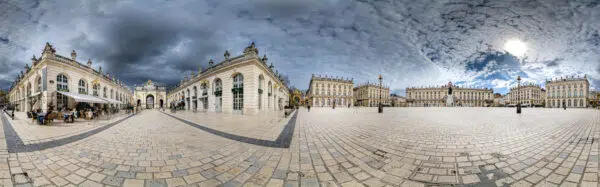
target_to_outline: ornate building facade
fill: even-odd
[[[540,85],[532,83],[527,83],[519,85],[521,87],[514,87],[509,90],[510,99],[506,105],[511,106],[516,106],[520,100],[522,106],[529,107],[533,107],[537,106],[541,107],[545,106],[545,98],[546,93],[544,89]]]
[[[136,106],[148,109],[162,108],[167,107],[166,102],[167,101],[166,96],[166,86],[154,83],[150,80],[144,84],[140,86],[136,86],[134,92],[134,99]]]
[[[565,106],[568,108],[580,108],[589,106],[587,100],[589,92],[589,87],[590,85],[586,75],[583,78],[579,77],[564,77],[557,78],[550,80],[546,80],[546,107],[553,108],[559,108]]]
[[[405,107],[407,106],[406,99],[405,97],[394,94],[391,94],[390,97],[390,103],[392,107]]]
[[[485,88],[472,88],[455,86],[451,82],[446,85],[441,86],[423,87],[410,87],[406,88],[406,95],[409,108],[410,107],[421,107],[434,106],[438,107],[447,106],[480,107],[485,107],[493,105],[493,89]]]
[[[335,105],[340,106],[354,105],[353,96],[353,79],[347,79],[335,77],[321,76],[315,76],[313,73],[311,80],[309,84],[309,88],[307,96],[308,102],[311,106],[316,107],[331,107]]]
[[[91,59],[85,64],[77,62],[77,53],[73,50],[70,58],[58,55],[52,45],[46,43],[40,58],[32,57],[31,67],[27,63],[22,73],[18,75],[9,92],[9,100],[10,104],[20,111],[30,111],[36,109],[41,109],[46,112],[50,104],[59,110],[63,108],[74,108],[78,99],[85,98],[89,101],[105,102],[95,104],[101,108],[123,106],[132,100],[132,91],[128,88],[119,80],[107,73],[102,72],[102,68],[93,69]]]
[[[377,107],[380,101],[381,101],[382,105],[387,106],[391,106],[390,101],[390,91],[389,87],[384,86],[380,87],[379,84],[369,83],[359,85],[354,88],[354,97],[356,106],[373,107]],[[381,95],[381,99],[380,98]]]
[[[223,62],[214,64],[212,60],[209,60],[209,67],[189,76],[185,76],[181,83],[167,93],[167,102],[172,106],[183,102],[185,110],[192,110],[229,113],[236,114],[253,115],[263,112],[276,111],[283,110],[283,107],[289,103],[289,91],[280,74],[275,70],[273,65],[267,65],[267,58],[265,54],[261,59],[258,55],[258,50],[253,42],[251,45],[245,48],[243,54],[232,58],[227,50],[225,53]]]
[[[298,106],[305,105],[305,97],[304,92],[300,91],[302,90],[294,89],[290,89],[290,93],[289,106]]]

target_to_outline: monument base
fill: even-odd
[[[454,99],[452,95],[448,95],[446,101],[446,106],[449,107],[454,107]]]

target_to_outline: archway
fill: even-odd
[[[300,98],[298,96],[294,96],[292,102],[293,102],[292,105],[295,106],[302,104],[300,102]]]
[[[139,98],[137,101],[137,105],[138,107],[141,106],[141,100]]]
[[[146,98],[146,107],[147,109],[151,109],[154,108],[154,96],[152,95],[148,95]]]
[[[159,104],[160,108],[163,108],[163,99],[160,99]]]

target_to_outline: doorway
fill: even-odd
[[[154,108],[154,96],[152,95],[148,95],[146,98],[146,107],[147,109],[151,109]]]

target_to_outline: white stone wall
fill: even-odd
[[[281,98],[281,102],[283,106],[287,105],[289,98],[289,94],[287,88],[276,89],[279,84],[276,78],[262,64],[257,64],[261,62],[242,62],[231,67],[224,67],[224,69],[214,74],[202,79],[191,79],[192,83],[184,83],[186,85],[171,92],[168,97],[169,104],[173,101],[177,101],[183,95],[190,98],[190,102],[186,102],[186,110],[192,110],[193,108],[191,96],[194,96],[193,87],[196,86],[198,90],[198,97],[201,97],[201,84],[208,81],[208,112],[216,112],[217,101],[214,92],[215,80],[221,79],[222,85],[222,99],[221,112],[226,113],[233,113],[233,95],[232,91],[233,85],[233,79],[236,74],[241,73],[244,79],[243,83],[244,87],[243,100],[243,105],[242,114],[255,115],[261,112],[266,112],[279,110],[277,99]],[[264,80],[262,106],[259,110],[258,102],[259,92],[258,94],[259,78],[262,74]],[[268,96],[268,83],[271,82],[271,87],[273,92],[272,96]],[[202,111],[202,104],[198,98],[198,110]],[[188,96],[187,89],[191,90]],[[270,105],[268,100],[271,100]]]
[[[47,111],[47,104],[51,102],[56,106],[57,104],[56,93],[57,89],[57,75],[63,74],[69,79],[67,81],[69,92],[74,93],[79,93],[79,80],[83,79],[86,83],[88,96],[93,94],[92,81],[98,79],[102,89],[99,90],[99,97],[103,96],[103,87],[107,87],[107,92],[113,91],[113,99],[117,100],[117,93],[123,96],[122,103],[130,102],[132,99],[132,94],[130,90],[113,82],[103,78],[92,70],[74,66],[79,64],[70,64],[56,60],[53,57],[49,56],[46,58],[41,60],[27,75],[25,79],[21,81],[17,88],[19,89],[14,89],[10,92],[18,92],[21,88],[25,89],[30,82],[32,85],[32,95],[36,88],[36,78],[42,76],[42,69],[46,67],[46,91],[43,91],[41,100],[33,109],[40,107],[43,111]],[[28,111],[32,109],[29,108],[28,99],[25,95],[27,91],[24,91],[20,96],[15,98],[14,103],[19,103],[20,111]],[[77,104],[73,99],[69,98],[67,107],[74,108]],[[110,98],[110,92],[106,95]],[[114,105],[118,107],[123,105]]]

